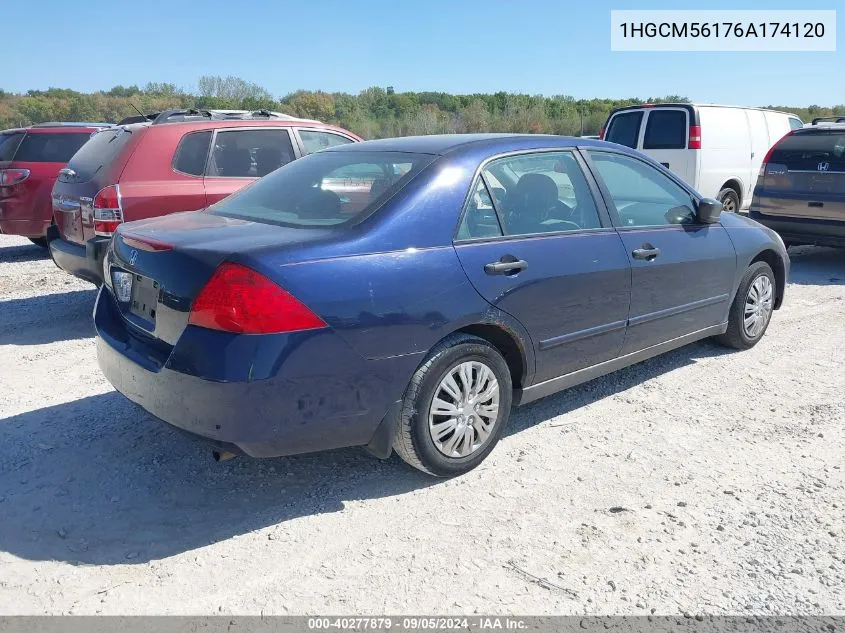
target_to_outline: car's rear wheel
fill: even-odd
[[[751,348],[762,338],[769,324],[774,306],[776,288],[774,275],[770,266],[764,262],[756,262],[749,267],[742,279],[730,310],[727,331],[716,339],[721,343],[727,346],[742,350]]]
[[[725,188],[719,192],[718,199],[722,202],[724,211],[737,213],[740,206],[740,200],[736,191],[730,188]]]
[[[500,438],[509,416],[512,400],[511,376],[507,364],[501,354],[486,340],[471,335],[458,334],[449,337],[437,346],[414,374],[406,392],[393,446],[401,458],[412,466],[432,475],[446,477],[465,473],[480,464],[493,449]]]
[[[42,248],[47,249],[48,245],[47,239],[45,237],[33,238],[30,237],[29,240],[34,244]]]

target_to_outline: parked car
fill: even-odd
[[[777,231],[788,245],[810,244],[845,247],[845,123],[818,123],[813,126],[794,131],[777,143],[765,157],[755,189],[749,216]]]
[[[220,456],[270,457],[362,444],[382,458],[395,449],[410,465],[440,477],[462,473],[481,463],[500,438],[512,408],[708,336],[741,350],[757,344],[783,299],[790,261],[777,234],[739,214],[723,214],[720,201],[702,198],[678,177],[641,154],[610,143],[554,136],[481,134],[399,138],[336,146],[291,163],[206,210],[120,225],[105,258],[106,281],[99,291],[94,313],[99,366],[116,389],[161,420],[211,441]],[[357,180],[359,197],[354,201],[335,186]]]
[[[0,131],[0,233],[28,237],[33,243],[46,248],[46,231],[52,220],[51,190],[60,170],[80,147],[97,131],[110,125],[103,123],[42,123],[34,126]]]
[[[749,208],[755,183],[764,155],[773,144],[791,130],[803,127],[801,119],[793,114],[764,109],[711,105],[679,104],[644,104],[619,108],[612,111],[602,131],[603,139],[638,149],[674,172],[703,195],[721,200],[726,210],[735,212]]]
[[[326,147],[360,141],[359,137],[348,131],[321,123],[265,111],[250,113],[234,111],[172,110],[154,115],[131,117],[118,126],[100,131],[74,155],[60,172],[52,192],[52,204],[56,225],[48,234],[50,252],[56,264],[65,271],[99,285],[102,281],[102,258],[105,247],[119,223],[207,207],[296,158]]]

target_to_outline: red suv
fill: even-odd
[[[25,236],[40,246],[47,247],[45,236],[47,227],[51,225],[52,213],[50,193],[59,171],[77,150],[85,144],[93,133],[110,125],[103,123],[44,123],[30,127],[0,131],[0,233]]]
[[[249,183],[302,156],[329,146],[360,141],[359,137],[348,131],[318,122],[265,111],[247,113],[198,110],[171,110],[156,115],[129,117],[113,128],[99,131],[69,161],[67,167],[61,170],[52,192],[52,204],[56,226],[49,229],[47,237],[54,262],[65,271],[99,285],[102,281],[102,259],[109,240],[119,223],[184,211],[197,210],[213,204]]]

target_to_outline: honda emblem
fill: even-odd
[[[818,162],[817,170],[823,172],[824,172],[828,171],[830,166],[829,162],[820,162],[819,164]]]

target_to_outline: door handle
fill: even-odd
[[[523,260],[515,260],[511,261],[501,261],[489,263],[484,266],[485,273],[492,275],[502,274],[507,275],[513,275],[527,268],[527,262]]]
[[[660,254],[660,249],[649,245],[643,245],[643,247],[633,250],[632,253],[633,257],[636,259],[651,261],[658,257]]]

